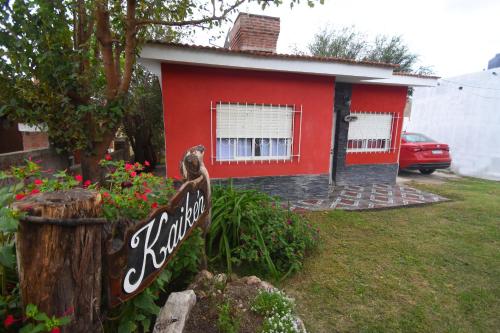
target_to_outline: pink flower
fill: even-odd
[[[90,180],[86,180],[83,185],[84,188],[86,188],[91,185],[91,181]]]
[[[14,315],[8,315],[4,321],[4,327],[9,327],[16,321],[14,317],[12,316]]]
[[[130,172],[130,177],[134,178],[137,174],[135,171],[131,171],[133,172]]]
[[[26,195],[23,193],[18,193],[20,194],[16,194],[15,199],[18,200],[23,200],[21,199],[25,198]]]
[[[126,163],[125,166],[125,170],[128,171],[132,170],[134,167],[132,164],[128,163]]]
[[[40,190],[36,188],[32,190],[31,193],[32,194],[36,194],[40,193]]]
[[[42,185],[43,183],[44,182],[40,179],[35,179],[34,182],[34,184],[38,186],[38,185]]]
[[[156,202],[154,202],[151,206],[152,209],[154,209],[158,208],[158,203]]]
[[[105,156],[105,160],[109,161],[112,160],[112,156],[110,154],[106,154]]]
[[[77,175],[73,177],[75,178],[74,179],[78,182],[82,182],[83,178],[81,175]]]
[[[287,223],[289,224],[287,225],[292,225],[292,220],[290,219],[288,219]]]
[[[149,161],[146,160],[144,163],[144,165],[149,167],[150,165]]]
[[[60,333],[61,331],[59,327],[55,327],[49,332],[52,333]]]

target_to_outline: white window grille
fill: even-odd
[[[374,112],[351,112],[351,115],[356,117],[358,119],[349,123],[348,136],[347,152],[353,153],[360,152],[389,152],[394,151],[395,147],[392,141],[393,133],[397,127],[400,119],[394,113]]]
[[[301,120],[302,110],[295,110],[294,105],[274,105],[239,103],[229,103],[219,102],[211,105],[211,124],[212,132],[211,139],[212,161],[222,162],[273,161],[292,161],[294,157],[300,158]],[[294,143],[294,134],[298,124],[298,143]],[[215,137],[213,133],[214,129],[213,123],[215,119]]]

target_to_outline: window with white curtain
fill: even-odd
[[[216,108],[216,161],[260,160],[284,160],[291,159],[293,146],[294,108],[290,106],[283,106],[236,103],[217,103]]]
[[[393,114],[389,113],[363,112],[352,112],[351,115],[357,117],[357,120],[350,122],[348,132],[348,141],[347,152],[387,152],[392,150],[392,142]]]

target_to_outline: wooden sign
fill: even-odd
[[[173,257],[179,248],[195,227],[202,224],[209,218],[210,206],[210,183],[207,176],[201,174],[198,178],[185,182],[166,207],[161,207],[153,211],[147,219],[134,225],[126,233],[123,246],[117,251],[113,253],[108,253],[107,259],[108,289],[108,302],[111,307],[116,306],[138,294],[151,284]]]

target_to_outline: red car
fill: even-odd
[[[418,170],[423,174],[431,174],[437,169],[441,169],[448,168],[451,163],[451,157],[449,153],[449,146],[446,144],[439,143],[419,133],[408,133],[406,132],[402,134],[401,149],[400,148],[399,166],[400,169],[411,169]]]

